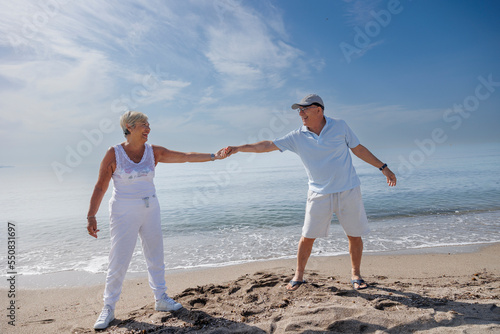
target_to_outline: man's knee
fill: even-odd
[[[358,236],[359,237],[351,236],[347,235],[349,236],[347,236],[350,242],[362,242],[362,237]]]
[[[361,237],[356,237],[348,236],[349,242],[349,248],[354,250],[355,249],[362,249],[363,247],[363,242]]]
[[[300,243],[307,244],[313,244],[315,240],[315,238],[307,238],[303,236],[302,236],[300,240]]]

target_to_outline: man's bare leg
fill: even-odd
[[[310,256],[315,239],[309,238],[301,237],[298,247],[297,256],[297,262],[296,271],[294,276],[293,281],[303,281],[304,272],[308,260]],[[292,288],[291,284],[288,284],[286,288],[290,290]]]
[[[352,270],[352,274],[351,279],[353,280],[362,279],[360,272],[361,261],[363,249],[363,242],[361,237],[356,237],[348,236],[349,244],[349,251],[351,260]],[[361,288],[365,288],[368,286],[364,283],[360,285],[354,282],[354,288],[357,289]]]

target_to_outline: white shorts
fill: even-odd
[[[308,196],[304,224],[302,232],[302,237],[311,238],[327,237],[329,232],[333,213],[335,213],[347,236],[359,237],[365,235],[370,232],[361,194],[360,186],[343,192],[328,194],[321,194],[311,191],[308,192]]]

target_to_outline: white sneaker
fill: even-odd
[[[155,306],[155,310],[158,311],[176,311],[182,308],[181,304],[176,302],[172,299],[165,293],[164,293],[161,298],[161,299],[156,301]]]
[[[114,320],[114,310],[108,305],[106,305],[102,310],[95,324],[94,325],[94,329],[104,329],[108,327],[110,323],[110,322]]]

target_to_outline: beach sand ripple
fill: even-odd
[[[147,305],[115,320],[106,333],[324,333],[488,333],[500,333],[500,278],[485,271],[472,275],[431,277],[393,280],[383,276],[366,277],[371,287],[367,289],[356,291],[348,284],[322,274],[311,272],[308,276],[308,283],[303,285],[296,292],[287,292],[285,286],[291,278],[290,271],[284,270],[280,272],[258,272],[246,275],[226,284],[200,286],[187,289],[173,297],[185,307],[172,314],[155,312],[153,303]],[[75,328],[74,333],[90,333],[94,331]]]
[[[145,277],[126,280],[111,326],[100,333],[349,333],[432,333],[478,333],[500,333],[500,243],[485,246],[474,252],[457,249],[455,253],[439,248],[419,254],[394,254],[368,255],[364,257],[363,274],[370,287],[364,290],[353,290],[347,274],[351,262],[348,256],[326,257],[310,257],[305,278],[307,282],[293,292],[287,292],[285,286],[293,276],[295,260],[289,259],[255,262],[232,266],[170,273],[166,276],[169,295],[185,307],[174,313],[155,311],[151,290]],[[95,285],[53,288],[19,289],[16,312],[16,326],[7,327],[5,321],[0,322],[0,333],[32,334],[67,333],[95,333],[92,327],[102,308],[103,284]],[[7,307],[0,311],[0,317],[5,320]],[[7,290],[0,290],[0,295],[7,296]]]

